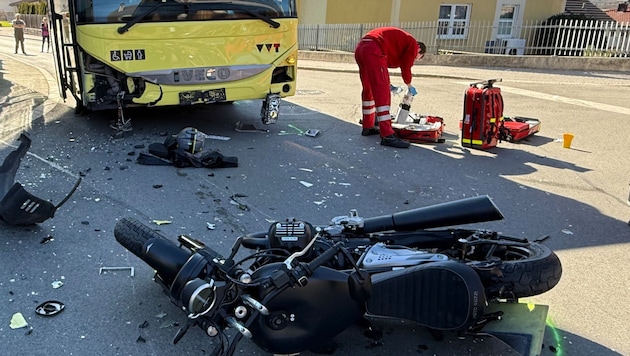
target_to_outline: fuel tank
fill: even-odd
[[[364,307],[350,296],[347,273],[320,266],[309,279],[307,284],[302,287],[290,287],[269,302],[265,304],[270,312],[267,316],[261,315],[249,328],[253,335],[252,341],[265,351],[275,354],[288,354],[301,352],[323,344],[330,340],[336,335],[358,321],[364,315]],[[269,274],[280,267],[280,264],[270,264],[258,269],[253,275],[254,279],[265,274]]]

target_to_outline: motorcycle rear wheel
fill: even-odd
[[[541,294],[550,290],[558,284],[562,274],[562,265],[557,255],[549,248],[543,245],[536,243],[530,243],[526,247],[516,246],[508,246],[499,257],[502,261],[499,267],[499,271],[493,268],[491,280],[493,281],[491,288],[487,288],[486,292],[489,298],[523,298]],[[474,266],[472,266],[477,269],[484,269]]]

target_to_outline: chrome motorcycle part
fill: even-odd
[[[358,263],[360,267],[370,270],[387,268],[394,269],[401,267],[405,267],[430,262],[445,261],[449,259],[447,255],[436,253],[431,253],[402,246],[385,245],[381,242],[373,245],[367,249],[361,259]]]
[[[243,319],[244,318],[248,315],[248,311],[246,307],[241,305],[240,305],[236,307],[234,311],[234,315],[239,319]]]
[[[190,314],[189,318],[196,318],[206,314],[214,307],[216,300],[216,288],[213,280],[207,281],[197,278],[196,278],[186,283],[182,290],[181,295],[182,301],[187,303],[187,309]]]
[[[244,302],[251,307],[255,309],[264,315],[269,315],[269,311],[263,304],[259,302],[248,294],[243,294],[241,297]]]
[[[238,331],[244,336],[248,338],[252,338],[252,333],[242,324],[234,319],[233,317],[227,316],[225,319],[230,326],[234,328]]]

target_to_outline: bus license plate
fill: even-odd
[[[179,95],[180,105],[190,105],[199,103],[203,103],[207,104],[222,101],[226,101],[226,95],[225,88],[219,88],[221,89],[216,89],[200,91],[196,91],[180,92]]]

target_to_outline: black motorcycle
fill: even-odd
[[[229,256],[225,257],[200,241],[184,235],[178,237],[179,246],[135,219],[124,218],[116,225],[114,233],[117,241],[156,270],[155,278],[173,303],[188,312],[188,321],[174,337],[175,344],[181,339],[190,326],[199,326],[210,336],[220,340],[212,355],[232,355],[240,339],[245,336],[265,351],[275,354],[298,353],[322,345],[344,330],[370,316],[410,320],[435,331],[450,330],[462,333],[479,333],[487,323],[499,319],[500,312],[486,313],[489,304],[512,303],[520,298],[541,294],[553,288],[560,280],[562,268],[557,255],[537,241],[505,236],[492,231],[442,227],[503,219],[503,215],[486,195],[372,218],[362,219],[354,210],[347,216],[335,217],[329,226],[315,227],[307,222],[294,219],[273,223],[268,231],[242,236],[236,239]],[[239,332],[232,338],[227,337],[229,327]],[[253,252],[236,258],[243,247]]]

